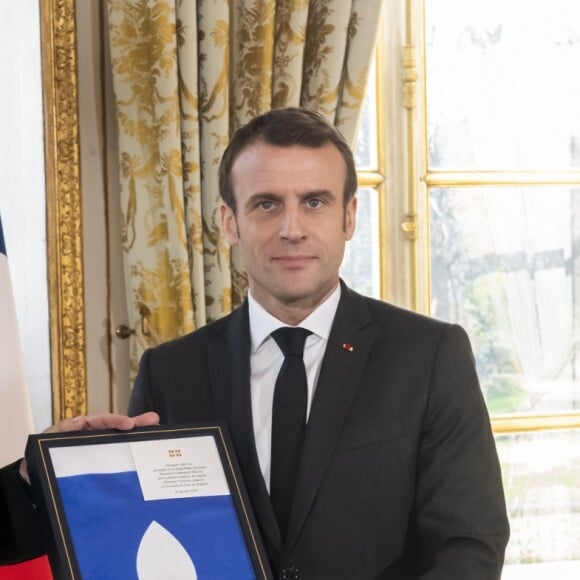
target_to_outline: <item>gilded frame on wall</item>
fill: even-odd
[[[40,4],[45,157],[48,265],[53,421],[85,413],[87,409],[84,292],[79,133],[75,4],[75,0],[41,0]]]

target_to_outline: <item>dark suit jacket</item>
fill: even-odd
[[[290,579],[296,569],[301,580],[356,580],[393,579],[488,580],[499,579],[509,532],[498,459],[467,336],[460,327],[439,322],[357,294],[344,286],[320,374],[307,427],[293,510],[286,540],[283,544],[258,463],[253,434],[250,395],[250,346],[247,304],[230,315],[191,334],[145,352],[130,403],[130,415],[152,410],[159,412],[162,423],[175,424],[221,420],[228,425],[260,530],[274,568]],[[353,346],[352,352],[342,346],[347,343]]]

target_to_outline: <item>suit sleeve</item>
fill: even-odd
[[[128,415],[135,416],[148,411],[158,411],[154,408],[149,381],[149,370],[151,350],[146,350],[140,359],[139,371],[134,384],[129,402]]]
[[[0,565],[16,563],[38,557],[46,553],[46,548],[41,532],[41,520],[31,498],[27,484],[20,477],[18,471],[19,461],[0,469]]]
[[[488,414],[479,385],[472,350],[466,333],[459,326],[451,325],[443,333],[434,359],[428,404],[422,431],[419,456],[416,513],[417,530],[423,551],[418,579],[426,580],[447,580],[452,577],[467,580],[491,580],[500,578],[509,531],[500,468]]]

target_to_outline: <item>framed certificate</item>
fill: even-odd
[[[39,499],[52,545],[49,555],[55,578],[88,580],[117,579],[259,580],[272,578],[231,445],[223,427],[218,424],[181,427],[148,427],[127,431],[91,431],[32,435],[29,439],[26,454],[34,493]]]

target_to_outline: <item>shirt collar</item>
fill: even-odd
[[[268,312],[254,299],[250,290],[248,295],[249,320],[251,340],[251,349],[252,353],[256,352],[273,331],[281,327],[290,325],[282,322]],[[336,312],[342,291],[339,283],[335,289],[324,302],[317,307],[312,313],[299,324],[300,327],[308,330],[319,337],[327,341],[329,337],[330,331]]]

